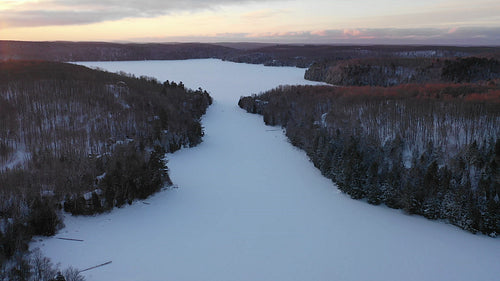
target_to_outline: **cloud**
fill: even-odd
[[[361,31],[357,29],[344,29],[343,32],[344,35],[348,37],[359,37],[357,36],[361,35]]]
[[[446,1],[447,5],[437,7],[425,5],[425,9],[417,9],[412,13],[402,9],[399,13],[377,14],[372,17],[357,18],[354,14],[346,13],[345,18],[339,17],[344,21],[335,20],[335,10],[325,18],[312,12],[323,7],[323,11],[331,11],[322,6],[313,1],[306,5],[309,9],[304,9],[305,5],[299,5],[302,10],[297,10],[297,0],[122,0],[0,0],[0,31],[16,27],[29,27],[24,29],[13,29],[9,31],[12,35],[19,30],[28,30],[32,27],[83,25],[132,18],[153,18],[185,12],[208,10],[216,10],[210,19],[184,13],[179,17],[147,24],[150,29],[143,32],[127,33],[126,27],[116,29],[116,33],[123,33],[122,40],[143,41],[199,41],[203,42],[232,41],[243,41],[283,43],[362,44],[421,44],[500,45],[500,16],[496,12],[500,7],[499,1],[481,0],[473,6],[466,4],[465,0],[450,1]],[[177,30],[170,33],[179,37],[161,37],[171,31],[168,28]],[[129,38],[133,36],[141,36],[145,38]],[[255,10],[243,9],[254,6]],[[352,0],[349,4],[362,1]],[[87,37],[81,40],[95,40]],[[92,31],[101,27],[96,25]],[[136,24],[131,21],[124,24]],[[365,28],[372,25],[377,28]],[[241,7],[242,3],[250,5]]]
[[[281,14],[285,14],[290,12],[289,11],[282,9],[265,9],[261,10],[253,11],[243,14],[242,17],[243,18],[247,20],[253,21],[265,19],[274,18]]]
[[[315,31],[311,31],[310,34],[313,36],[318,36],[322,37],[327,36],[327,31],[325,30],[313,30]]]
[[[239,41],[252,41],[282,43],[304,43],[327,44],[429,44],[452,45],[500,45],[500,27],[456,27],[452,28],[430,28],[398,29],[394,28],[360,29],[355,28],[290,32],[260,33],[239,34],[244,37],[239,37]],[[238,38],[233,35],[232,39]]]
[[[431,27],[448,28],[452,26],[499,26],[500,20],[500,2],[489,0],[478,0],[474,2],[459,0],[448,1],[434,1],[434,4],[422,5],[412,4],[408,6],[413,9],[402,9],[395,13],[381,13],[358,19],[363,22],[365,26],[390,27],[398,27],[402,28],[409,27]]]
[[[188,36],[145,38],[131,38],[130,41],[167,42],[237,42],[285,43],[300,44],[361,44],[365,45],[382,44],[410,44],[433,45],[461,45],[476,46],[481,45],[496,46],[500,46],[500,27],[456,27],[454,28],[426,28],[404,29],[385,28],[371,29],[361,29],[357,28],[345,29],[318,30],[308,31],[284,32],[248,33],[220,33],[209,36]]]
[[[39,10],[35,11],[25,11],[13,13],[4,13],[0,12],[1,22],[3,22],[5,26],[24,27],[30,27],[54,25],[65,25],[86,24],[109,20],[121,19],[121,17],[117,15],[110,15],[97,11],[50,11]]]
[[[155,17],[170,14],[181,11],[197,11],[207,9],[215,9],[220,6],[226,4],[241,4],[251,2],[269,2],[265,0],[143,0],[139,1],[135,0],[42,0],[34,2],[30,1],[19,4],[12,8],[8,8],[0,11],[0,21],[4,26],[17,27],[33,27],[57,25],[65,25],[88,24],[134,17],[144,18]]]

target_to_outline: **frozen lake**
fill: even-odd
[[[110,265],[85,272],[86,280],[138,280],[208,281],[323,280],[500,280],[500,240],[468,233],[449,225],[403,214],[398,211],[353,200],[344,195],[309,162],[305,154],[288,143],[280,128],[265,126],[261,116],[248,114],[237,107],[238,97],[266,90],[282,84],[312,84],[303,79],[304,69],[241,64],[208,59],[183,61],[101,62],[81,63],[114,71],[121,71],[155,77],[159,80],[181,81],[188,87],[206,89],[216,99],[202,120],[205,130],[204,142],[197,147],[180,151],[168,156],[171,179],[180,188],[161,192],[146,200],[148,204],[141,202],[94,217],[65,217],[66,227],[55,237],[69,237],[85,240],[81,242],[59,240],[53,237],[32,244],[62,266],[71,265],[82,269],[109,261]]]

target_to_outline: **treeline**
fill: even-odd
[[[186,89],[183,84],[168,81],[161,83],[153,78],[114,74],[71,64],[33,61],[7,61],[0,64],[0,263],[27,249],[27,242],[35,235],[54,235],[62,223],[59,214],[61,209],[74,214],[94,214],[130,203],[135,199],[143,199],[165,186],[171,185],[164,155],[184,147],[196,145],[202,141],[203,130],[199,120],[213,100],[206,91]]]
[[[437,58],[432,56],[428,58],[408,57],[398,57],[386,58],[382,57],[344,60],[324,60],[313,64],[305,73],[305,78],[309,80],[326,82],[330,84],[342,86],[392,86],[401,84],[416,83],[428,83],[451,82],[455,83],[485,81],[500,78],[500,62],[495,57],[470,57],[450,59]]]
[[[0,281],[57,281],[61,280],[68,281],[84,281],[85,279],[79,270],[70,266],[62,270],[60,268],[59,264],[54,265],[52,261],[48,258],[43,256],[39,249],[35,249],[29,254],[16,253],[9,264],[4,264],[0,269]]]
[[[233,54],[238,51],[232,48],[212,44],[194,43],[118,43],[96,42],[40,42],[18,41],[0,41],[0,60],[35,60],[58,61],[64,62],[73,61],[118,61],[141,60],[177,60],[190,59],[213,58],[222,58]]]
[[[291,143],[305,150],[314,164],[327,177],[332,179],[342,191],[357,199],[363,198],[372,204],[385,204],[392,208],[402,209],[411,214],[419,214],[431,219],[443,219],[471,232],[479,232],[494,236],[500,233],[500,88],[498,81],[483,85],[473,84],[452,84],[406,85],[387,88],[375,87],[289,86],[283,86],[261,94],[239,99],[239,106],[252,113],[262,114],[266,124],[283,126]]]
[[[376,45],[370,46],[342,45],[312,45],[290,44],[226,43],[213,44],[193,43],[164,43],[128,44],[97,42],[39,42],[5,41],[0,40],[0,60],[7,60],[11,59],[22,60],[76,61],[108,61],[141,60],[169,60],[213,58],[243,63],[260,64],[272,66],[293,66],[307,68],[316,63],[314,68],[353,59],[384,58],[439,58],[476,56],[500,52],[498,47],[471,47],[437,46]],[[311,77],[312,81],[319,79]]]
[[[500,61],[494,58],[487,58],[470,57],[466,58],[459,58],[455,60],[445,60],[441,73],[441,78],[444,80],[456,83],[485,81],[493,79],[500,78]]]
[[[367,46],[345,45],[309,45],[278,44],[249,49],[225,58],[230,61],[257,64],[263,64],[269,66],[294,66],[304,68],[311,68],[316,71],[321,65],[324,70],[326,70],[325,66],[330,66],[345,61],[360,59],[369,59],[374,58],[393,59],[416,58],[422,59],[454,57],[461,57],[494,53],[498,53],[500,48],[494,47],[465,47],[443,46],[419,46],[397,45],[377,45]],[[306,79],[318,81],[326,81],[310,78],[306,77]]]

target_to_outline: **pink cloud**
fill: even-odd
[[[360,30],[356,29],[344,29],[343,32],[344,35],[350,37],[358,37],[360,36],[362,32]]]
[[[473,28],[457,27],[455,28],[444,28],[440,29],[430,28],[398,29],[391,28],[381,29],[355,28],[285,32],[227,33],[218,33],[214,35],[199,36],[171,37],[165,37],[162,41],[178,41],[187,42],[191,41],[202,42],[243,41],[277,43],[307,43],[332,44],[345,43],[354,44],[358,43],[365,44],[435,44],[458,45],[489,45],[500,46],[500,28],[496,27],[484,28]],[[151,38],[143,38],[141,39],[135,39],[132,41],[151,41]],[[154,37],[156,42],[161,40]]]
[[[311,31],[310,34],[312,35],[321,36],[323,37],[328,35],[326,30],[319,30],[315,31]]]
[[[251,33],[246,35],[246,37],[251,38],[266,37],[293,37],[302,36],[308,34],[307,32],[268,32],[264,33]]]

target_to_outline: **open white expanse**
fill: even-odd
[[[207,89],[216,100],[203,119],[206,134],[203,143],[196,148],[184,149],[168,157],[171,178],[180,188],[161,192],[147,200],[148,205],[141,202],[94,217],[65,217],[66,227],[55,236],[81,239],[85,242],[64,241],[54,237],[33,243],[31,247],[40,247],[46,255],[65,266],[71,265],[82,269],[112,260],[110,265],[84,272],[88,281],[114,280],[231,281],[298,280],[302,281],[371,280],[500,280],[500,240],[471,234],[449,225],[403,214],[398,211],[353,200],[340,193],[331,181],[321,176],[303,153],[289,144],[279,128],[265,127],[261,116],[248,114],[237,107],[238,97],[269,89],[281,84],[312,83],[302,79],[304,69],[267,67],[210,60],[183,61],[101,62],[83,64],[106,69],[156,77],[161,81],[167,80],[182,81],[187,87]]]

